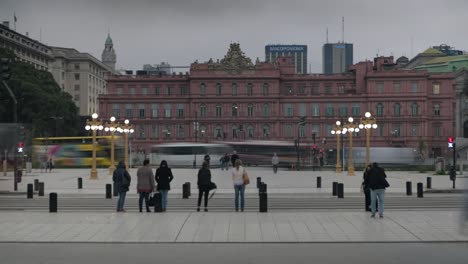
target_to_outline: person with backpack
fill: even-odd
[[[130,175],[127,170],[126,170],[124,161],[120,160],[117,167],[114,171],[112,179],[113,179],[114,187],[117,192],[118,192],[119,198],[117,204],[117,212],[127,212],[124,208],[126,194],[129,190],[131,179]]]
[[[384,208],[385,188],[389,187],[389,184],[386,179],[386,175],[384,169],[380,167],[376,161],[372,165],[372,169],[370,170],[369,185],[370,190],[371,194],[371,217],[375,217],[376,209],[376,204],[377,198],[379,205],[379,214],[380,218],[383,218]]]

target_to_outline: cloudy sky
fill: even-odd
[[[373,58],[376,54],[412,57],[430,46],[444,44],[468,51],[468,33],[465,22],[468,11],[468,0],[322,0],[120,0],[0,0],[0,21],[10,20],[13,28],[13,13],[17,16],[16,29],[23,34],[29,31],[29,36],[52,46],[70,47],[91,54],[100,59],[106,37],[109,30],[117,53],[117,68],[140,70],[143,64],[154,64],[166,61],[175,66],[186,66],[195,60],[222,59],[231,42],[238,42],[246,55],[254,60],[258,57],[264,61],[264,45],[269,44],[307,44],[309,51],[308,59],[312,72],[321,72],[322,46],[326,40],[326,28],[329,33],[329,42],[342,41],[342,17],[346,18],[344,40],[354,44],[354,62]]]

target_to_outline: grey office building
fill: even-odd
[[[292,61],[295,66],[296,72],[298,74],[307,74],[307,45],[265,45],[265,61],[270,62],[276,62],[276,58],[283,57],[287,56],[292,58]]]
[[[323,47],[323,73],[325,74],[342,73],[347,71],[348,67],[353,64],[353,44],[347,43],[326,43]]]

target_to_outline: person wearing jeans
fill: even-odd
[[[127,170],[126,170],[124,161],[119,161],[117,168],[114,170],[112,180],[113,178],[114,185],[119,195],[119,197],[117,205],[117,212],[125,212],[124,207],[125,200],[126,196],[126,194],[129,190],[130,182],[131,182],[131,178]]]
[[[198,172],[197,179],[197,184],[199,191],[199,193],[197,205],[197,210],[199,213],[202,199],[203,195],[204,197],[204,207],[205,207],[204,211],[208,213],[208,198],[211,186],[212,186],[211,177],[211,172],[209,168],[209,165],[207,161],[204,161],[202,165],[202,166]]]
[[[169,168],[166,160],[162,160],[160,164],[160,167],[157,169],[155,179],[158,184],[157,185],[157,189],[161,194],[161,203],[162,211],[165,212],[167,208],[167,196],[168,192],[170,189],[170,182],[174,179],[171,169]]]
[[[380,167],[377,162],[374,162],[370,170],[369,175],[370,173],[369,180],[369,185],[371,197],[371,217],[375,217],[376,209],[376,202],[378,198],[379,206],[379,215],[382,219],[384,212],[384,208],[385,188],[390,187],[386,179],[386,175],[384,169]]]
[[[384,203],[385,193],[385,189],[378,189],[372,190],[371,188],[371,208],[372,216],[374,216],[376,212],[376,206],[377,200],[378,198],[379,205],[378,209],[380,217],[382,218],[383,217],[384,209]]]
[[[239,158],[235,161],[235,165],[232,171],[232,177],[235,193],[235,209],[237,213],[239,210],[239,197],[240,199],[240,208],[243,213],[244,209],[245,201],[244,196],[245,188],[243,176],[245,172],[245,168],[242,166],[242,162]]]

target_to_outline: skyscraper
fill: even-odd
[[[347,71],[348,67],[353,64],[353,44],[349,43],[327,43],[323,45],[323,73],[325,74],[342,73]]]
[[[292,61],[295,66],[296,72],[298,74],[307,74],[307,45],[265,45],[265,62],[276,62],[276,57],[281,57],[288,56],[292,58]]]

